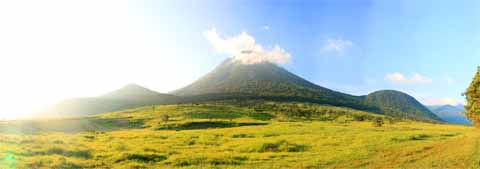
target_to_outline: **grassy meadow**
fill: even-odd
[[[0,168],[478,168],[480,160],[480,134],[474,127],[425,123],[389,118],[383,116],[345,108],[301,103],[261,102],[233,102],[215,102],[199,104],[187,104],[150,106],[82,118],[21,120],[0,122]]]

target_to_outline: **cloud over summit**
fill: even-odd
[[[269,62],[279,64],[283,64],[287,62],[291,57],[291,55],[278,45],[274,45],[274,47],[270,49],[266,49],[255,41],[255,38],[245,32],[243,32],[235,36],[231,37],[221,37],[217,32],[215,28],[211,28],[213,29],[208,30],[203,33],[204,37],[210,42],[213,47],[217,52],[227,54],[233,57],[233,59],[241,62],[244,64],[255,64],[265,62]]]

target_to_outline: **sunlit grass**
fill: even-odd
[[[423,123],[404,121],[391,124],[387,122],[381,127],[374,127],[371,121],[353,121],[350,116],[342,116],[334,120],[321,121],[315,117],[310,120],[295,118],[280,117],[280,114],[268,111],[256,112],[249,108],[225,104],[219,105],[201,105],[172,105],[141,108],[106,114],[105,115],[60,122],[50,121],[10,122],[2,125],[10,125],[8,130],[2,130],[0,137],[0,168],[159,168],[211,168],[215,167],[230,168],[439,168],[477,168],[480,158],[478,146],[479,134],[472,127]],[[236,115],[229,117],[224,114],[214,117],[205,114],[192,117],[191,112],[211,112],[209,111],[236,112]],[[252,113],[267,113],[276,118],[259,120]],[[161,116],[167,112],[171,118],[167,121],[163,121]],[[43,123],[57,124],[58,130]],[[77,127],[62,127],[62,125],[72,125]]]

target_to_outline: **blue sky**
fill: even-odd
[[[383,89],[395,89],[409,93],[425,104],[459,103],[464,100],[461,94],[468,85],[479,63],[480,25],[480,2],[465,0],[450,1],[432,0],[290,0],[188,1],[184,0],[166,1],[88,0],[79,1],[71,0],[20,0],[16,1],[0,1],[0,76],[4,82],[0,88],[0,101],[5,114],[15,116],[40,109],[66,98],[96,96],[106,93],[129,83],[136,83],[161,92],[168,92],[189,84],[211,70],[222,61],[245,48],[254,51],[252,55],[238,59],[249,60],[272,60],[294,73],[319,85],[347,93],[361,95]]]
[[[235,36],[244,31],[256,39],[257,43],[267,47],[277,44],[291,54],[291,59],[283,67],[299,75],[320,85],[352,94],[361,95],[380,89],[394,89],[404,91],[413,95],[426,104],[458,102],[464,101],[461,94],[468,85],[480,59],[477,45],[480,41],[479,31],[480,15],[480,3],[472,1],[420,1],[408,0],[386,1],[362,0],[326,0],[322,1],[215,1],[162,3],[146,2],[135,11],[139,15],[148,16],[153,31],[172,30],[169,33],[182,35],[173,37],[177,42],[185,45],[185,50],[194,49],[201,65],[193,76],[199,76],[209,71],[228,55],[212,52],[210,45],[200,33],[213,27],[221,35],[227,37]],[[323,50],[330,42],[342,47],[330,50]],[[169,24],[165,25],[165,20],[170,20]],[[146,5],[149,10],[145,10]]]

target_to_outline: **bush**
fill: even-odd
[[[234,156],[234,157],[214,158],[199,157],[189,158],[176,159],[173,163],[173,165],[178,166],[184,167],[189,166],[208,165],[214,165],[212,166],[223,165],[239,165],[241,164],[249,158],[246,157]]]
[[[290,143],[284,140],[279,141],[274,143],[264,143],[262,144],[258,147],[250,151],[257,152],[301,152],[306,150],[306,146],[297,144]]]
[[[163,155],[151,154],[123,154],[121,158],[115,161],[116,163],[121,162],[126,160],[142,162],[144,163],[151,162],[156,162],[163,161],[167,159],[167,156]]]
[[[425,134],[418,134],[416,135],[410,136],[410,140],[425,140],[429,138],[430,137],[432,136]]]
[[[243,113],[233,112],[219,111],[215,111],[211,110],[213,111],[197,112],[191,112],[185,113],[185,117],[189,118],[204,119],[210,119],[208,120],[217,119],[228,119],[230,120],[242,117],[243,115]]]
[[[65,156],[70,157],[84,158],[87,159],[92,157],[90,150],[75,150],[73,151],[65,150],[62,148],[56,147],[55,147],[48,149],[45,153],[45,154],[50,155],[54,154],[61,155]]]
[[[155,162],[162,161],[167,159],[167,157],[163,155],[147,154],[128,154],[126,158],[128,160],[138,161],[143,162]]]
[[[254,136],[246,134],[240,133],[242,134],[236,134],[232,135],[232,138],[253,138]]]
[[[388,123],[390,124],[394,124],[402,120],[399,119],[397,118],[387,118]]]
[[[163,114],[161,117],[162,122],[167,123],[169,120],[169,115],[167,114]]]
[[[254,119],[257,120],[267,121],[273,119],[275,116],[272,115],[267,113],[250,113],[249,116]]]
[[[364,115],[353,115],[354,122],[355,121],[364,121],[368,118]]]
[[[384,123],[383,118],[379,117],[375,118],[372,122],[372,125],[375,127],[382,127]]]

